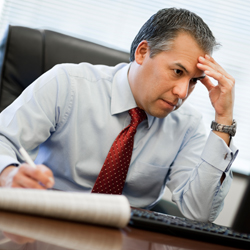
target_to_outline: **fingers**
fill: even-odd
[[[25,188],[29,188],[44,189],[53,187],[54,183],[53,174],[51,170],[45,166],[43,165],[38,165],[34,168],[27,164],[23,164],[13,169],[6,175],[5,186],[14,187]]]
[[[204,57],[199,57],[199,62],[197,65],[197,67],[201,70],[205,72],[205,74],[213,78],[222,84],[229,83],[233,85],[235,82],[234,78],[225,71],[213,58],[207,55]]]
[[[232,76],[227,73],[213,58],[207,55],[204,56],[206,57],[199,57],[199,62],[205,66],[206,66],[206,70],[211,71],[209,70],[214,71],[215,71],[228,78],[232,78]]]
[[[210,80],[208,76],[204,76],[206,77],[200,80],[205,87],[206,87],[208,91],[212,90],[215,86]]]
[[[197,68],[204,72],[207,76],[205,78],[200,80],[205,86],[208,90],[211,103],[215,110],[216,114],[216,118],[219,122],[219,120],[223,120],[222,124],[228,124],[223,121],[229,122],[232,121],[233,112],[234,96],[234,88],[235,82],[234,78],[225,71],[211,56],[205,55],[205,57],[199,57],[198,60]],[[219,84],[213,84],[212,79],[216,80]]]
[[[11,185],[11,187],[20,188],[27,188],[40,189],[44,189],[46,188],[42,185],[41,185],[36,181],[32,179],[25,175],[20,174],[20,171],[19,173],[13,176],[13,181]]]
[[[39,182],[43,183],[44,186],[48,188],[52,188],[54,184],[54,179],[52,171],[47,167],[44,165],[37,165],[37,169],[39,170],[38,173],[38,177],[40,178],[36,180],[41,181]],[[40,172],[42,173],[40,176]]]
[[[22,164],[20,167],[20,171],[23,176],[25,176],[30,179],[29,185],[34,185],[37,189],[37,184],[41,186],[41,185],[46,188],[50,188],[54,185],[53,174],[51,170],[45,166],[43,165],[37,165],[35,169],[27,164]],[[35,185],[34,182],[38,183]]]

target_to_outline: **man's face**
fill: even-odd
[[[128,76],[131,89],[138,107],[142,108],[149,114],[156,117],[162,118],[166,116],[171,112],[179,108],[194,89],[197,79],[203,78],[204,72],[197,68],[198,58],[200,56],[204,56],[205,54],[199,47],[194,39],[188,33],[180,33],[174,41],[170,50],[161,52],[150,59],[150,51],[146,41],[141,42],[136,51],[135,56],[135,60],[132,64]]]

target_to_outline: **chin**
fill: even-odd
[[[156,112],[148,113],[151,115],[158,118],[164,118],[168,116],[172,111],[170,112]]]

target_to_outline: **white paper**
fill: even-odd
[[[33,189],[5,188],[0,188],[0,208],[9,211],[21,212],[43,216],[47,216],[55,218],[87,222],[88,223],[104,225],[116,227],[124,227],[128,224],[130,217],[130,206],[126,197],[121,195],[91,194],[87,193],[57,191]]]

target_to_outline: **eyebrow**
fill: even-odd
[[[187,73],[189,74],[189,71],[180,63],[175,63],[175,65],[179,66],[181,68]]]
[[[175,65],[179,66],[181,68],[188,74],[189,74],[189,71],[180,63],[175,63]],[[205,75],[198,77],[192,79],[196,80],[200,80],[204,79],[206,75]]]

